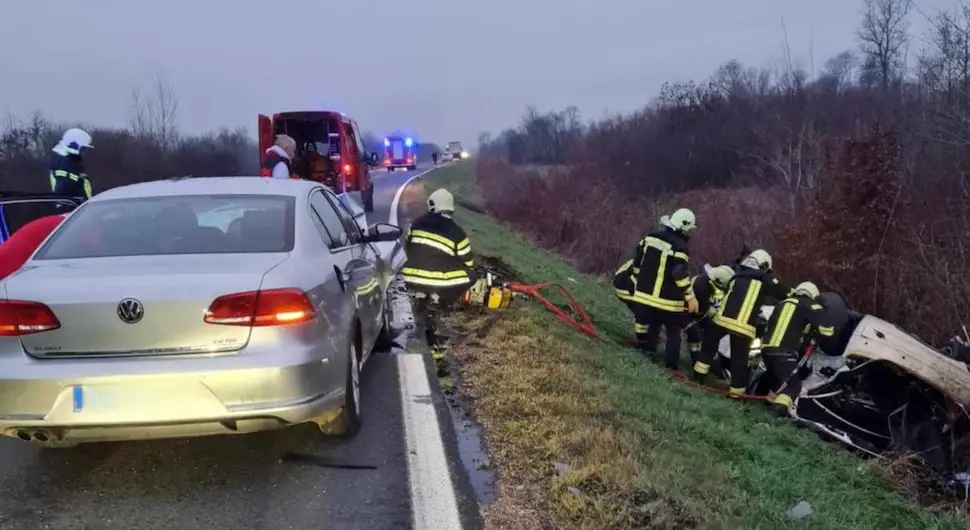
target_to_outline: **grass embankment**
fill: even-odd
[[[486,441],[499,466],[500,491],[511,507],[485,509],[490,528],[730,528],[896,529],[967,528],[966,522],[923,510],[894,492],[879,468],[774,417],[757,404],[745,405],[680,385],[631,350],[585,338],[563,324],[537,304],[525,301],[504,312],[463,311],[448,323],[466,333],[451,342],[447,355],[459,365],[465,392],[473,401],[477,416],[486,429]],[[565,285],[587,309],[602,334],[612,339],[629,338],[632,323],[625,307],[615,300],[607,283],[579,273],[556,256],[528,244],[493,219],[475,212],[474,162],[468,161],[430,173],[425,188],[428,192],[442,185],[452,190],[460,204],[455,218],[468,231],[476,255],[499,257],[527,282],[550,280]],[[790,508],[801,499],[810,502],[814,513],[801,520],[789,516]]]

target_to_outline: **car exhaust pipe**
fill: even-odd
[[[52,440],[52,436],[47,432],[42,430],[38,430],[33,432],[32,436],[33,440],[42,443],[46,443]]]
[[[32,438],[30,434],[25,431],[21,430],[16,432],[16,436],[20,439],[24,441],[31,441]]]

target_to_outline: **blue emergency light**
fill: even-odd
[[[390,145],[390,141],[389,139],[385,137],[384,140],[384,145],[385,147],[389,147]]]
[[[413,139],[411,137],[407,137],[405,140],[405,145],[408,147],[412,147],[413,143]]]

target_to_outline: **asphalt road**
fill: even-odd
[[[61,450],[40,449],[11,438],[0,439],[0,529],[235,529],[403,529],[412,527],[412,510],[398,365],[393,354],[372,356],[362,375],[362,404],[365,416],[362,431],[352,440],[322,438],[313,427],[299,427],[258,434],[144,442],[89,444]],[[453,435],[446,419],[438,422],[444,435],[449,470],[456,489],[465,529],[477,526],[463,471],[455,463]],[[375,212],[367,215],[372,222],[387,220],[395,193],[415,172],[397,172],[375,176]],[[399,223],[403,225],[417,212],[423,211],[419,192],[402,194]],[[440,418],[447,418],[440,395],[432,395]],[[286,454],[310,455],[314,462],[292,461]],[[333,464],[368,467],[364,469],[333,468]]]

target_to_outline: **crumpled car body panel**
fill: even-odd
[[[857,325],[846,347],[844,354],[847,358],[853,357],[892,363],[909,374],[919,379],[961,405],[970,405],[970,372],[966,364],[945,356],[930,346],[888,322],[867,314]]]

